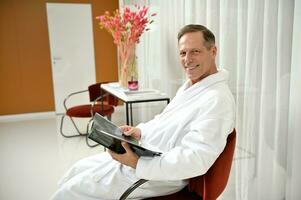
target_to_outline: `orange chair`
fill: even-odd
[[[225,148],[223,151],[208,171],[203,175],[189,179],[188,185],[184,189],[179,192],[169,195],[158,197],[149,198],[146,200],[198,200],[202,199],[203,200],[216,200],[224,190],[227,184],[231,168],[236,141],[236,133],[235,128],[227,139],[227,143]],[[122,200],[126,199],[131,192],[144,183],[148,181],[141,179],[135,183],[130,187],[126,190],[120,198]]]
[[[100,114],[100,115],[105,116],[111,121],[111,115],[114,111],[114,106],[117,106],[119,100],[100,88],[102,83],[96,83],[89,86],[87,90],[80,91],[72,93],[66,97],[64,101],[64,105],[66,112],[61,119],[60,131],[61,135],[68,138],[73,137],[83,136],[87,136],[88,132],[88,125],[86,132],[81,132],[75,122],[73,118],[91,118],[90,121],[96,112]],[[73,106],[71,107],[67,107],[67,101],[72,97],[85,92],[89,93],[90,102],[86,104]],[[64,133],[63,128],[64,120],[67,115],[69,117],[77,133],[75,134],[68,134]],[[87,141],[88,146],[89,145]]]

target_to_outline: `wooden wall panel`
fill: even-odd
[[[79,3],[92,3],[92,9],[95,54],[96,74],[96,81],[117,81],[118,75],[116,49],[111,36],[103,30],[99,30],[95,17],[102,14],[107,10],[112,11],[118,7],[118,0],[81,0],[65,1],[23,0],[1,0],[0,3],[0,102],[0,115],[35,112],[54,111],[54,98],[51,68],[50,51],[47,22],[46,6],[46,2]]]
[[[24,19],[24,23],[18,23],[16,24],[18,36],[18,40],[20,51],[20,61],[19,65],[21,74],[22,84],[21,89],[23,98],[23,112],[29,112],[50,111],[54,110],[54,99],[52,78],[50,52],[48,34],[47,20],[45,12],[45,5],[43,1],[36,1],[32,0],[30,1],[19,1],[18,6],[18,15],[17,19]]]
[[[98,20],[95,20],[96,16],[102,15],[107,9],[111,13],[118,8],[118,1],[112,1],[111,5],[107,4],[106,8],[99,5],[95,6],[94,7],[94,3],[92,7],[93,23],[94,34],[95,46],[96,66],[97,64],[96,73],[97,77],[96,77],[98,81],[105,81],[109,82],[118,81],[117,53],[116,45],[113,42],[113,38],[108,32],[103,29],[99,29]]]
[[[16,21],[15,18],[16,13],[12,12],[15,8],[15,3],[10,2],[7,0],[3,0],[0,4],[0,113],[6,113],[10,110],[14,110],[13,106],[20,106],[17,100],[12,99],[12,97],[18,97],[16,89],[21,87],[21,73],[18,72],[18,60],[17,58],[19,54],[18,52],[16,36],[17,34],[16,29],[14,25]]]

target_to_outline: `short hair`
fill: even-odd
[[[208,29],[205,26],[197,24],[188,24],[190,25],[186,25],[182,28],[180,30],[178,33],[178,42],[184,34],[194,32],[201,32],[203,35],[204,41],[205,39],[204,46],[208,49],[209,49],[215,45],[215,37],[213,33]]]

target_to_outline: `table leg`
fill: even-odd
[[[129,118],[128,107],[128,103],[125,103],[126,109],[125,107],[126,113],[126,124],[129,125]]]
[[[131,122],[130,125],[133,126],[133,120],[132,107],[132,103],[130,103],[130,118]]]

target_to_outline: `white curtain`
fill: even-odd
[[[301,145],[301,136],[300,132],[301,128],[301,94],[300,90],[301,82],[300,76],[301,72],[301,55],[300,57],[301,47],[301,0],[296,0],[294,7],[294,19],[293,30],[292,51],[292,55],[291,72],[289,104],[288,135],[287,167],[286,186],[286,199],[301,199],[301,193],[300,189],[301,179],[301,175],[300,171],[301,167],[300,151]]]
[[[301,183],[301,177],[298,171],[301,167],[301,159],[297,156],[301,149],[301,139],[300,135],[301,125],[301,97],[299,89],[301,82],[299,76],[301,75],[300,64],[301,40],[300,36],[301,18],[300,0],[229,0],[225,1],[213,0],[151,0],[147,1],[135,1],[150,7],[150,13],[156,12],[155,22],[150,26],[151,30],[143,35],[137,49],[140,87],[153,88],[163,90],[173,97],[177,88],[186,78],[179,63],[176,37],[179,29],[186,24],[193,23],[203,24],[213,31],[216,37],[217,46],[219,50],[217,60],[219,67],[227,69],[231,75],[229,84],[236,99],[237,107],[237,118],[236,127],[238,134],[238,138],[232,174],[233,199],[253,199],[266,200],[289,199],[293,200],[301,199],[301,190],[297,188]],[[128,4],[134,3],[129,0]]]

